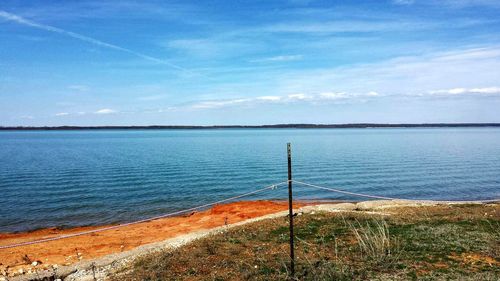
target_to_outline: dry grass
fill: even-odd
[[[372,221],[368,221],[363,224],[357,220],[355,223],[348,223],[356,239],[361,252],[363,254],[370,259],[377,262],[385,262],[394,257],[396,243],[389,233],[389,227],[385,220],[381,219],[373,219]]]

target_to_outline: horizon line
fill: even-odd
[[[327,124],[303,123],[285,123],[283,124],[253,125],[112,125],[90,126],[75,126],[71,125],[53,126],[0,126],[0,130],[91,130],[114,129],[199,129],[278,129],[280,128],[285,129],[287,128],[308,129],[363,128],[409,128],[464,127],[500,127],[500,123],[349,123]]]

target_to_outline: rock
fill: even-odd
[[[318,211],[330,212],[343,211],[351,211],[355,209],[356,209],[356,205],[352,203],[343,203],[333,204],[329,203],[327,204],[323,204],[308,206],[302,207],[301,210],[306,213],[312,213]]]
[[[386,208],[390,206],[392,207],[395,206],[404,205],[409,203],[409,201],[401,202],[398,200],[374,200],[370,201],[365,201],[357,203],[356,206],[358,210],[371,210],[383,208]]]
[[[37,260],[36,262],[35,260],[34,263],[33,261],[31,265],[33,266],[37,266],[38,264]]]
[[[430,206],[435,205],[440,203],[440,201],[420,200],[396,200],[376,200],[360,202],[356,204],[358,210],[373,210],[391,208],[397,207],[401,207]]]
[[[24,271],[21,267],[18,271],[19,274],[23,274],[24,272]]]
[[[338,204],[334,204],[332,207],[332,208],[342,210],[348,210],[350,211],[355,209],[356,207],[356,205],[352,203],[340,203]]]

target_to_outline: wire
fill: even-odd
[[[162,215],[127,223],[115,225],[97,229],[71,234],[37,240],[12,244],[8,245],[0,246],[0,250],[36,244],[70,238],[95,233],[121,228],[123,227],[150,221],[181,214],[184,213],[204,208],[218,204],[237,199],[254,194],[270,189],[275,189],[280,186],[285,184],[288,182],[281,182],[257,190],[221,200],[209,203],[186,209]]]
[[[389,197],[373,195],[351,192],[333,188],[311,184],[295,180],[291,181],[305,186],[307,186],[319,189],[340,193],[362,197],[379,199],[390,200],[398,200],[419,201],[429,201],[429,199],[409,199],[401,198]],[[443,200],[443,202],[495,202],[500,201],[500,199],[490,199],[488,200],[479,200],[475,201],[459,200]]]
[[[382,196],[370,195],[360,193],[356,193],[342,190],[326,187],[316,185],[303,182],[295,180],[292,180],[292,182],[307,186],[330,191],[340,193],[351,195],[364,197],[371,198],[379,199],[392,200],[396,200],[399,198],[386,197]]]
[[[267,190],[274,190],[280,186],[288,183],[290,181],[285,181],[262,188],[257,190],[232,197],[209,203],[186,209],[154,217],[136,221],[87,231],[43,239],[1,246],[0,245],[0,250],[36,244],[70,238],[90,234],[121,228],[123,227],[150,221],[181,214],[215,205],[237,199],[254,194]],[[426,201],[421,199],[409,199],[390,197],[365,194],[352,192],[303,182],[302,181],[292,180],[292,182],[306,186],[329,191],[339,193],[361,197],[388,200],[415,200]],[[480,200],[476,202],[498,202],[500,199],[492,199],[490,200]],[[472,202],[470,201],[443,201],[446,202]]]

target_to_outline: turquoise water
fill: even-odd
[[[221,199],[287,180],[286,142],[292,142],[294,179],[357,192],[403,198],[466,200],[500,198],[500,128],[443,128],[425,129],[414,129],[272,129],[176,130],[40,131],[0,131],[0,232],[30,230],[43,227],[61,226],[65,227],[126,222],[149,217]],[[303,199],[329,199],[358,200],[362,199],[294,185],[295,197]],[[287,194],[285,188],[254,195],[247,199],[285,199]]]

